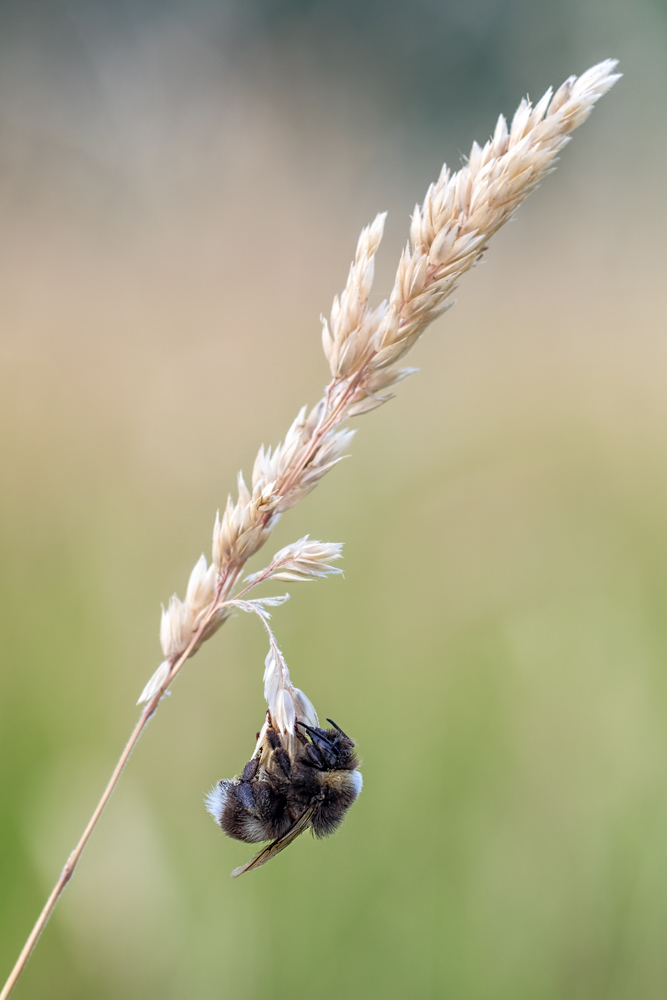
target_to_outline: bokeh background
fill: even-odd
[[[184,586],[240,467],[249,472],[258,444],[278,442],[300,405],[317,400],[328,375],[319,345],[319,317],[344,282],[359,230],[379,209],[391,212],[375,284],[386,295],[412,210],[445,158],[456,166],[474,138],[486,140],[498,114],[612,54],[625,74],[566,151],[557,171],[494,242],[484,264],[462,280],[456,307],[437,323],[412,355],[421,370],[390,405],[359,420],[352,455],[280,523],[273,548],[304,535],[345,542],[345,577],[291,589],[292,599],[273,620],[296,683],[359,741],[366,788],[338,835],[321,844],[306,836],[266,868],[232,883],[228,873],[252,851],[223,837],[202,808],[204,791],[246,762],[264,713],[261,679],[266,643],[257,621],[235,618],[189,665],[145,734],[15,994],[18,1000],[284,998],[515,1000],[663,999],[667,991],[667,416],[664,280],[667,11],[661,0],[367,0],[128,0],[124,2],[23,0],[0,5],[1,418],[0,965],[3,981],[99,795],[136,718],[135,699],[159,661],[159,603]]]

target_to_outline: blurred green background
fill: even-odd
[[[15,994],[18,1000],[290,998],[526,1000],[664,998],[667,990],[667,416],[664,279],[667,11],[657,0],[414,0],[410,3],[295,0],[23,3],[0,5],[1,418],[0,977],[3,981],[97,799],[137,716],[134,700],[159,661],[159,603],[184,587],[240,466],[249,472],[258,444],[278,442],[301,403],[316,401],[327,378],[317,319],[342,287],[360,228],[380,209],[391,212],[375,285],[386,295],[412,210],[445,157],[453,164],[528,92],[533,97],[606,56],[618,56],[625,75],[567,149],[557,171],[494,242],[484,264],[462,281],[456,308],[436,324],[412,356],[421,369],[389,406],[359,420],[352,456],[279,524],[272,550],[304,535],[345,543],[345,577],[298,588],[273,621],[296,684],[359,741],[365,789],[338,835],[322,843],[305,836],[266,868],[232,883],[228,875],[252,850],[222,837],[202,807],[203,793],[246,762],[264,713],[261,679],[267,644],[257,621],[235,618],[189,665],[145,734]]]

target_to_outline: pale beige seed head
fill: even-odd
[[[467,164],[454,174],[445,165],[438,180],[429,187],[423,205],[415,208],[411,229],[411,241],[402,253],[390,299],[377,323],[378,310],[355,316],[357,337],[363,341],[362,329],[368,332],[374,327],[372,357],[361,359],[366,372],[349,367],[344,374],[363,378],[348,415],[355,415],[379,404],[362,405],[363,389],[372,394],[379,390],[374,375],[402,357],[411,347],[426,327],[450,305],[449,299],[460,276],[481,256],[491,236],[509,219],[518,206],[552,168],[559,152],[569,140],[569,133],[587,118],[596,102],[616,81],[615,60],[607,60],[577,78],[569,78],[553,97],[550,89],[534,107],[528,100],[522,100],[509,127],[501,115],[493,136],[483,147],[474,142]],[[362,292],[368,298],[368,280],[354,292],[350,284],[360,278],[353,264],[346,288],[347,297],[362,302]]]
[[[268,707],[271,723],[289,754],[293,757],[296,746],[295,728],[298,720],[316,728],[319,724],[317,714],[311,702],[301,690],[293,686],[285,660],[277,645],[272,641],[265,663],[264,680],[264,694]],[[268,752],[269,748],[266,742],[266,734],[268,727],[268,718],[259,734],[255,754]]]
[[[210,605],[214,598],[217,573],[214,563],[207,567],[206,557],[202,554],[191,573],[187,588],[185,602],[190,609],[193,617],[193,625],[197,619]]]
[[[167,680],[171,669],[171,664],[167,659],[161,663],[144,688],[137,702],[138,705],[150,702]]]
[[[616,81],[615,60],[607,60],[578,77],[569,77],[553,96],[550,89],[534,107],[527,99],[520,103],[509,126],[500,115],[493,135],[483,147],[474,142],[467,163],[455,173],[444,167],[413,215],[409,242],[401,255],[389,299],[372,310],[369,305],[375,261],[386,218],[381,214],[362,231],[344,290],[334,301],[329,320],[323,320],[322,343],[333,377],[323,398],[311,409],[301,408],[282,443],[274,449],[261,447],[254,463],[251,491],[239,473],[237,503],[229,498],[224,513],[216,515],[211,568],[203,557],[192,571],[184,605],[174,596],[162,616],[161,639],[166,658],[173,658],[185,649],[218,587],[222,598],[227,600],[245,562],[264,544],[281,514],[309,493],[347,451],[354,432],[338,427],[346,418],[365,413],[393,397],[383,393],[416,370],[411,368],[391,368],[415,343],[427,326],[453,304],[451,297],[459,278],[481,257],[494,233],[503,225],[538,183],[551,171],[571,132],[587,118],[596,102]],[[306,538],[279,552],[268,569],[247,579],[251,586],[258,576],[302,580],[337,571],[330,562],[339,555]],[[280,654],[265,675],[274,711],[288,733],[292,715],[298,716],[298,696]],[[213,610],[197,639],[197,646],[216,630],[230,612],[229,606]],[[248,610],[260,611],[257,602],[246,602]]]
[[[176,657],[185,650],[192,637],[193,617],[191,609],[174,594],[170,599],[167,609],[163,607],[160,631],[160,639],[165,658],[170,659]]]
[[[303,468],[299,468],[298,461],[300,455],[307,450],[315,432],[307,427],[305,433],[309,434],[301,448],[295,454],[294,464],[297,468],[296,476],[291,474],[288,466],[282,474],[282,480],[279,485],[281,495],[276,507],[277,513],[282,513],[292,507],[315,487],[326,473],[344,457],[356,431],[349,429],[331,430],[313,451],[310,460]]]
[[[341,295],[334,298],[329,323],[323,318],[322,344],[334,378],[343,378],[357,366],[367,349],[373,323],[376,328],[382,317],[384,307],[372,314],[367,308],[367,303],[374,279],[374,259],[383,234],[386,212],[378,215],[371,225],[363,229],[358,241],[355,259],[351,265],[345,289]]]
[[[231,564],[241,565],[260,548],[268,536],[270,529],[265,522],[265,516],[275,512],[281,499],[274,491],[274,484],[260,480],[251,493],[246,486],[241,473],[239,473],[239,499],[235,505],[230,496],[223,515],[217,514],[213,535],[212,560],[219,574],[227,566]]]
[[[308,534],[298,541],[279,550],[266,568],[246,577],[246,582],[253,583],[261,579],[266,580],[271,579],[283,581],[307,581],[333,574],[343,573],[341,569],[331,565],[332,561],[342,558],[342,543],[325,543],[318,541],[310,541]]]

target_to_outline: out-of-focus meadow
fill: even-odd
[[[296,684],[359,741],[365,789],[338,835],[322,843],[305,836],[266,868],[232,883],[228,873],[253,851],[220,835],[202,806],[203,793],[218,779],[238,772],[250,754],[264,713],[261,679],[267,642],[256,620],[234,619],[190,663],[144,737],[17,989],[16,998],[281,999],[311,992],[322,998],[499,1000],[662,999],[667,991],[667,361],[664,297],[666,13],[650,0],[440,3],[128,3],[4,4],[0,12],[1,387],[0,979],[4,979],[95,803],[137,716],[135,699],[159,661],[159,603],[184,586],[240,467],[249,472],[258,444],[278,442],[300,405],[317,400],[328,375],[319,344],[319,317],[342,287],[359,230],[379,209],[391,212],[377,276],[377,299],[387,293],[412,209],[446,157],[455,167],[473,139],[486,139],[499,114],[607,56],[619,56],[625,77],[599,105],[544,185],[461,284],[456,307],[436,324],[412,356],[421,370],[386,408],[359,419],[352,455],[279,524],[271,550],[304,535],[345,543],[345,578],[288,588],[293,598],[273,619]]]

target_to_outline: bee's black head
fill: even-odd
[[[355,744],[336,724],[332,722],[333,729],[324,729],[312,727],[298,720],[297,725],[306,731],[312,742],[304,742],[304,748],[306,752],[306,758],[313,766],[323,770],[353,770],[357,765],[357,761],[353,751]]]

